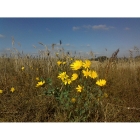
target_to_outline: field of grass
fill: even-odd
[[[0,122],[140,122],[140,59],[117,60],[117,53],[115,54],[109,59],[103,62],[93,61],[88,60],[81,57],[79,58],[73,56],[63,51],[61,51],[53,57],[49,54],[52,52],[46,52],[45,57],[38,56],[38,57],[29,56],[21,54],[15,57],[14,55],[8,56],[4,55],[0,57]],[[98,81],[102,79],[104,81]]]

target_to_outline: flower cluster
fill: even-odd
[[[67,72],[63,72],[59,74],[58,78],[62,80],[65,85],[68,84],[72,83],[71,82],[71,78],[70,80],[69,77],[66,73]]]
[[[73,71],[74,70],[78,70],[82,68],[82,67],[86,68],[90,68],[91,62],[89,60],[85,60],[85,62],[82,62],[82,60],[77,60],[70,65]]]
[[[87,79],[88,76],[94,79],[98,77],[98,75],[96,71],[92,70],[90,70],[91,62],[89,60],[85,60],[83,63],[81,60],[77,60],[70,65],[73,71],[74,70],[78,70],[82,68],[82,67],[86,69],[81,70],[83,71],[82,72],[85,78],[86,77]],[[106,80],[102,79],[99,80],[95,83],[100,86],[104,86],[106,84]]]
[[[83,76],[87,78],[89,77],[93,79],[97,78],[98,76],[97,72],[93,70],[90,70],[91,62],[89,60],[85,60],[84,62],[81,60],[75,60],[70,66],[72,70],[77,71],[75,70],[79,70],[81,71],[82,69]],[[58,77],[58,78],[62,80],[62,81],[65,85],[68,84],[72,84],[70,83],[78,78],[78,74],[77,73],[73,73],[71,78],[69,78],[69,76],[65,73],[67,72],[63,72],[59,74]],[[102,79],[100,79],[96,81],[96,83],[98,86],[102,86],[106,85],[106,80]],[[82,85],[78,85],[76,88],[77,92],[81,92],[82,91],[84,87]],[[63,62],[58,61],[57,64],[59,65]]]
[[[88,76],[94,79],[98,77],[98,75],[96,71],[92,71],[92,70],[87,69],[82,71],[85,77],[87,78]]]
[[[72,84],[70,83],[78,78],[78,76],[76,73],[72,74],[72,76],[70,79],[69,76],[65,73],[67,72],[63,72],[59,74],[58,77],[58,78],[62,80],[62,81],[65,85],[68,84]]]

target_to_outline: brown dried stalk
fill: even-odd
[[[112,62],[114,62],[116,60],[118,52],[119,52],[119,49],[117,49],[112,55],[107,64],[106,67],[105,77],[106,77],[110,68]]]

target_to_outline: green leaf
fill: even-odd
[[[48,95],[48,93],[49,92],[45,91],[42,93]]]
[[[49,85],[52,85],[52,79],[51,78],[47,78],[47,80],[46,80]]]
[[[85,113],[85,109],[80,111],[80,115],[83,115]]]

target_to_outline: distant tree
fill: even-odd
[[[140,56],[136,56],[135,59],[140,60]]]
[[[100,56],[96,58],[95,57],[95,61],[105,62],[103,61],[107,60],[109,59],[105,56]]]

